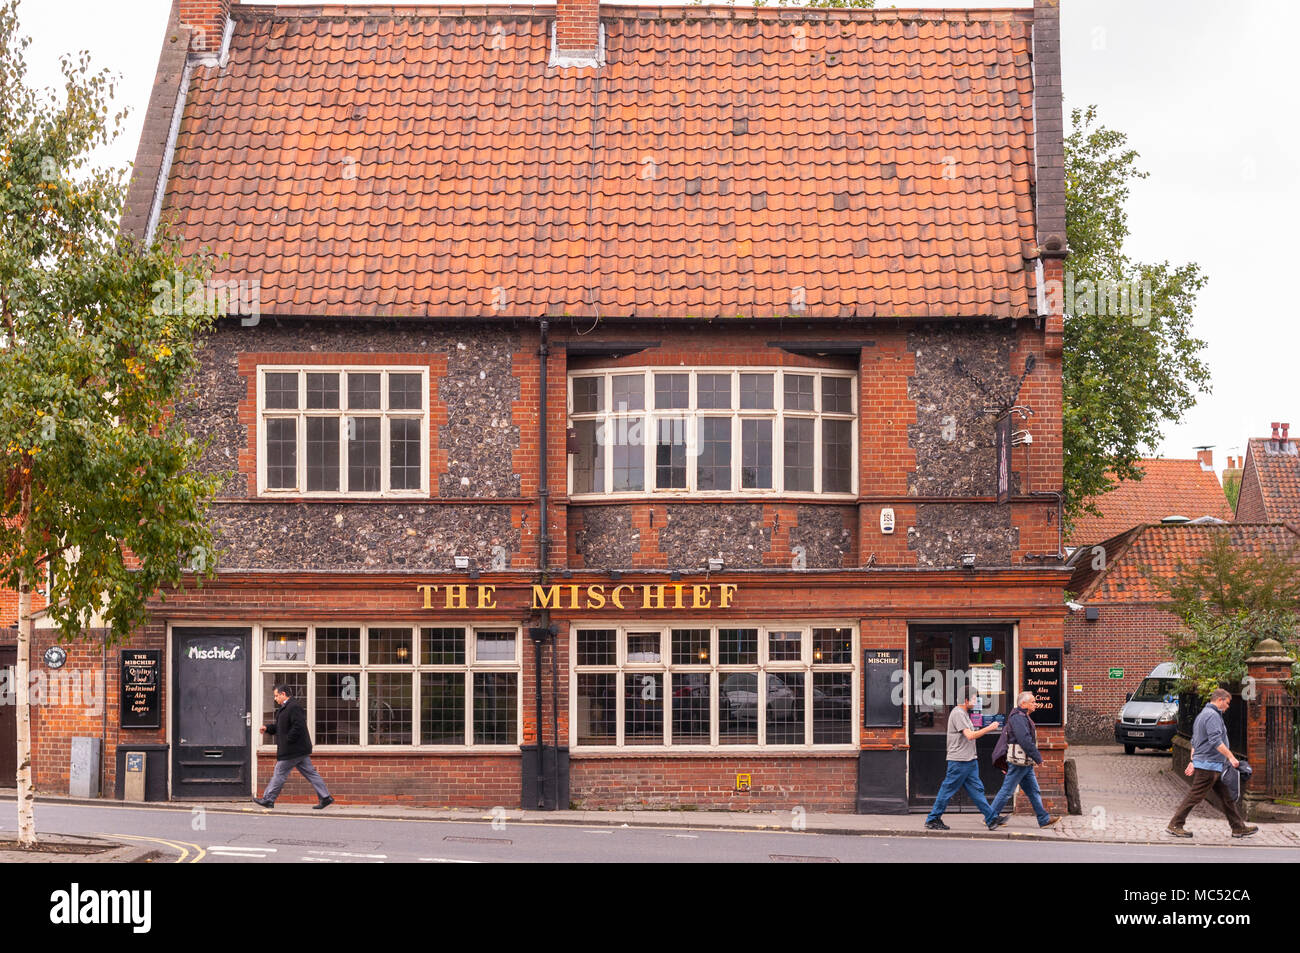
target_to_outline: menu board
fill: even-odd
[[[898,649],[864,649],[864,667],[865,701],[863,709],[863,727],[901,727],[903,723],[903,651]]]
[[[120,727],[125,729],[138,728],[160,728],[161,699],[160,686],[160,650],[122,650],[121,655],[121,670]]]
[[[1023,655],[1022,683],[1025,691],[1033,692],[1038,706],[1032,717],[1036,725],[1058,726],[1063,724],[1063,691],[1062,650],[1058,648],[1024,648]]]

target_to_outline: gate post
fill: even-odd
[[[1288,698],[1283,682],[1290,678],[1294,661],[1278,641],[1271,639],[1265,639],[1256,645],[1246,660],[1247,678],[1243,683],[1243,700],[1247,707],[1246,756],[1255,772],[1244,806],[1249,817],[1257,803],[1269,800],[1265,793],[1268,759],[1266,729],[1267,706],[1271,703],[1281,703]]]

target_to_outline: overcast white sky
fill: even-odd
[[[1290,421],[1300,430],[1300,402],[1289,362],[1300,340],[1295,299],[1277,292],[1296,263],[1284,240],[1300,222],[1300,96],[1297,92],[1295,38],[1300,32],[1300,4],[1279,0],[1062,0],[1063,65],[1066,108],[1096,103],[1105,124],[1127,132],[1151,177],[1135,186],[1130,204],[1131,254],[1138,259],[1200,262],[1210,280],[1200,300],[1196,325],[1213,375],[1213,392],[1202,396],[1183,424],[1168,426],[1158,456],[1190,458],[1196,445],[1214,444],[1216,467],[1243,450],[1249,436],[1267,436],[1271,420]],[[124,134],[105,159],[117,165],[132,162],[171,0],[22,0],[19,18],[34,42],[28,51],[29,81],[42,85],[58,83],[58,55],[88,48],[95,64],[121,74],[118,101],[132,109]],[[925,6],[1032,6],[1031,2],[948,1]]]

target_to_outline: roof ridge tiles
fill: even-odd
[[[658,20],[672,22],[722,20],[788,22],[793,20],[831,22],[861,20],[881,22],[944,22],[997,23],[1014,21],[1033,23],[1033,8],[864,8],[764,7],[720,5],[636,7],[638,6],[601,6],[600,19]],[[238,19],[426,19],[527,18],[550,19],[555,16],[555,4],[478,4],[474,5],[330,3],[299,6],[276,4],[237,4],[230,8],[230,17]]]

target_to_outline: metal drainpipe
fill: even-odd
[[[539,370],[539,447],[538,486],[540,531],[539,544],[539,565],[542,586],[548,582],[549,553],[550,549],[548,501],[549,496],[547,430],[548,419],[547,380],[549,322],[543,318],[540,323]],[[543,732],[543,699],[541,655],[546,639],[535,641],[537,775],[538,809],[544,809],[544,786],[545,778]],[[545,608],[541,610],[540,626],[548,631],[551,624],[550,610]]]

